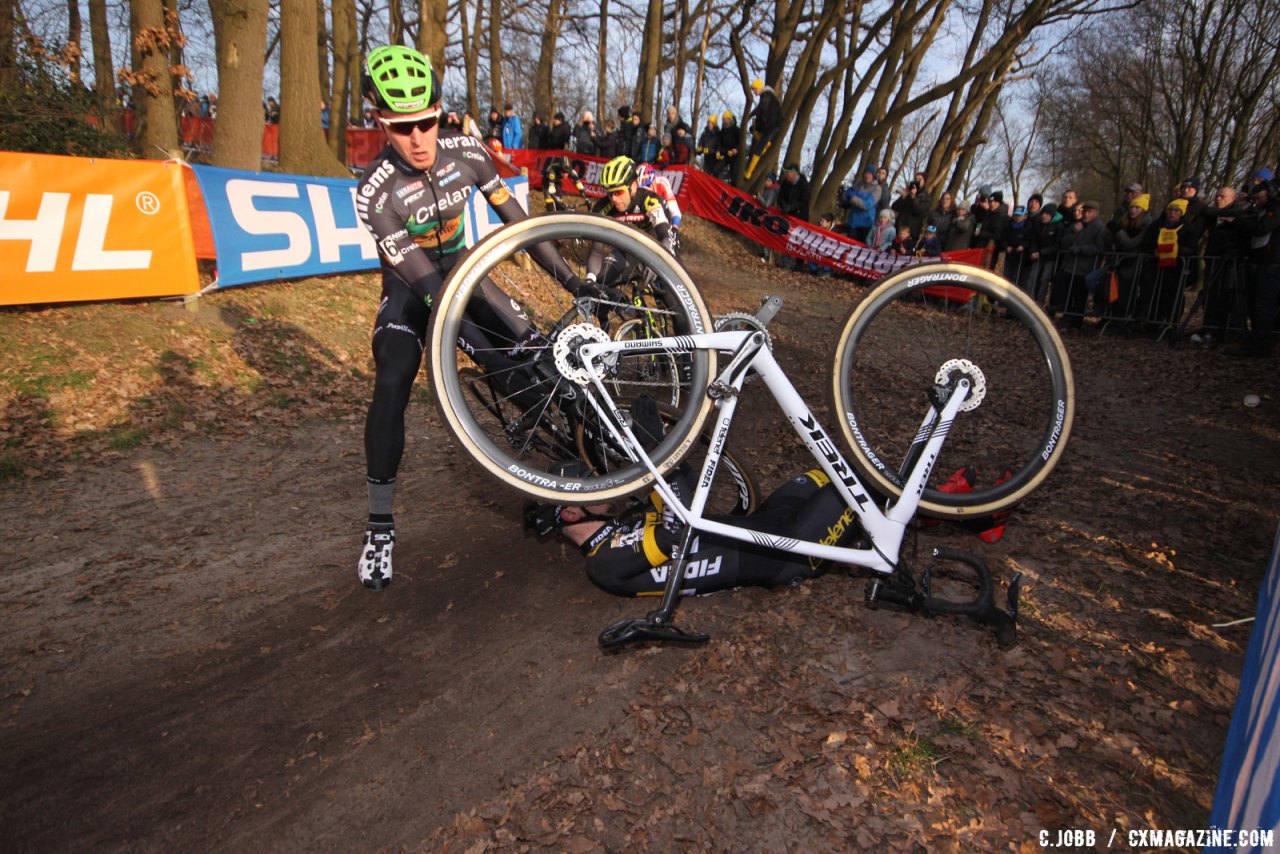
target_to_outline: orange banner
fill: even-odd
[[[0,152],[0,304],[30,304],[189,294],[199,290],[182,165],[176,162],[106,160]]]

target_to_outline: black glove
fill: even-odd
[[[629,306],[630,302],[624,293],[620,290],[611,286],[597,285],[598,290],[595,295],[599,298],[596,308],[596,318],[601,326],[606,326],[610,313],[616,313],[621,316],[626,316],[629,312]]]
[[[584,281],[576,275],[571,275],[567,281],[563,283],[563,288],[576,298],[596,296],[597,289],[594,283],[588,283]]]

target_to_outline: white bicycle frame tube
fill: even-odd
[[[883,511],[877,506],[832,439],[820,425],[757,332],[748,330],[584,344],[579,354],[600,399],[607,401],[615,417],[603,419],[618,442],[655,475],[655,488],[679,519],[696,530],[791,553],[862,567],[887,575],[895,570],[907,523],[914,517],[921,495],[954,419],[968,393],[968,381],[962,380],[939,414],[931,405],[915,438],[925,444],[905,482],[900,499]],[[756,371],[795,430],[861,524],[872,546],[863,550],[779,536],[711,520],[703,516],[712,481],[721,458],[740,392],[749,371]],[[718,410],[709,447],[688,506],[681,502],[636,438],[603,384],[603,374],[611,352],[685,353],[701,349],[728,351],[735,355],[705,393],[719,391]]]

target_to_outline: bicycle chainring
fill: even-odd
[[[742,312],[734,312],[716,316],[714,320],[714,331],[718,332],[727,331],[740,331],[749,330],[758,331],[764,334],[767,347],[772,351],[772,340],[765,325],[761,323],[754,315]]]

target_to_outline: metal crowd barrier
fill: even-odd
[[[1255,264],[1244,258],[1220,256],[1180,256],[1173,265],[1161,267],[1153,255],[1110,252],[1097,256],[1060,255],[1045,261],[1007,254],[1001,261],[1002,274],[1036,299],[1045,309],[1069,325],[1083,325],[1086,318],[1094,318],[1099,335],[1126,329],[1150,332],[1159,340],[1171,335],[1177,338],[1203,328],[1216,342],[1245,333],[1252,291],[1257,274]]]

